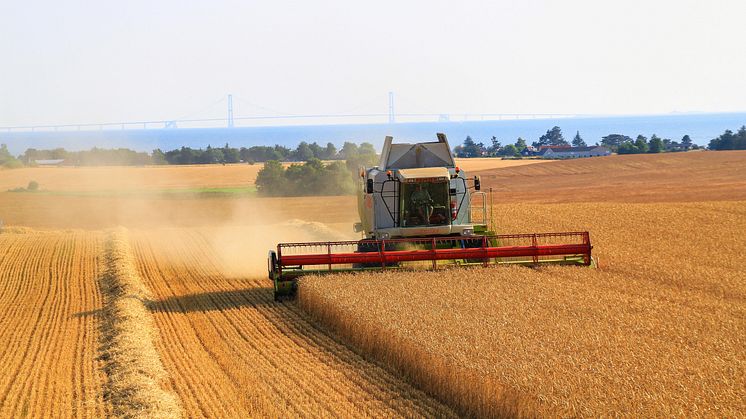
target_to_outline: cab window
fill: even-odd
[[[426,226],[431,225],[445,225],[450,222],[449,211],[449,205],[448,182],[438,182],[436,183],[405,183],[401,184],[401,201],[400,206],[402,213],[400,223],[402,227]]]

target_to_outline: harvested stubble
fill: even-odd
[[[302,278],[299,299],[301,306],[365,351],[393,365],[428,390],[467,412],[479,415],[538,416],[562,415],[581,416],[627,415],[632,416],[742,416],[746,406],[746,268],[742,262],[746,252],[746,206],[743,202],[682,204],[622,204],[508,205],[496,207],[497,224],[512,232],[590,229],[602,269],[556,267],[539,269],[502,267],[403,274],[390,272]]]
[[[156,299],[151,307],[155,321],[162,338],[157,345],[174,390],[180,398],[188,416],[203,417],[331,417],[385,416],[390,417],[453,417],[452,410],[375,364],[368,362],[312,323],[305,314],[292,304],[278,304],[273,301],[272,291],[266,278],[254,279],[227,274],[234,269],[226,266],[207,230],[161,229],[131,233],[133,253],[139,274]],[[235,238],[253,241],[250,231],[237,229]]]
[[[106,398],[113,406],[113,413],[119,417],[175,418],[182,416],[181,407],[175,395],[161,386],[168,377],[154,344],[158,337],[158,333],[154,326],[151,314],[146,306],[151,294],[144,285],[133,265],[129,249],[129,244],[126,230],[120,229],[110,233],[106,244],[105,269],[99,283],[105,297],[105,305],[103,309],[101,343],[103,353],[101,357],[105,362],[104,369],[108,377]]]
[[[104,400],[105,377],[97,352],[99,333],[96,314],[102,306],[102,298],[96,283],[99,272],[99,257],[103,248],[103,236],[98,233],[76,231],[60,232],[38,232],[23,228],[5,227],[0,234],[0,417],[102,417],[110,414],[111,408]]]

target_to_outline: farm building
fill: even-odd
[[[532,156],[536,154],[537,150],[536,148],[530,145],[525,147],[520,153],[523,156]]]
[[[544,147],[535,155],[546,158],[577,158],[590,157],[607,156],[611,154],[611,151],[607,148],[603,146],[577,147],[565,147]]]
[[[38,159],[33,161],[35,165],[42,166],[58,166],[63,164],[65,160],[63,159]]]

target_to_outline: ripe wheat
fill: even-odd
[[[404,274],[399,271],[302,278],[299,297],[300,305],[360,348],[403,371],[421,386],[466,412],[479,415],[663,416],[682,415],[741,416],[746,409],[746,271],[742,261],[746,253],[746,205],[740,202],[720,203],[685,204],[616,204],[506,205],[495,207],[496,223],[505,232],[518,232],[590,229],[601,269],[555,267],[538,269],[501,267]]]

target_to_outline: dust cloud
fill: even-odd
[[[217,228],[199,229],[222,264],[221,270],[227,275],[234,276],[249,276],[253,277],[266,275],[268,251],[276,248],[278,242],[306,242],[355,239],[350,234],[346,235],[340,231],[332,229],[323,223],[294,219],[283,222],[251,226],[225,226]]]
[[[298,242],[355,239],[360,236],[352,231],[352,224],[358,219],[354,196],[266,198],[242,195],[221,195],[153,192],[153,184],[162,189],[164,181],[158,179],[159,173],[168,178],[168,184],[209,187],[223,187],[228,183],[251,185],[251,174],[229,166],[209,165],[196,170],[192,167],[137,167],[97,168],[87,176],[73,168],[64,168],[75,176],[68,176],[64,170],[55,183],[41,183],[43,193],[20,193],[0,192],[0,218],[6,225],[55,230],[68,229],[105,230],[123,226],[135,234],[164,235],[175,240],[200,240],[220,264],[219,269],[227,275],[253,277],[266,275],[268,250],[276,248],[278,242]],[[170,253],[174,263],[188,265],[195,263],[189,256]],[[33,168],[49,178],[50,168]],[[5,172],[0,172],[0,184]],[[46,188],[51,184],[59,189]],[[85,191],[76,194],[69,191]]]

